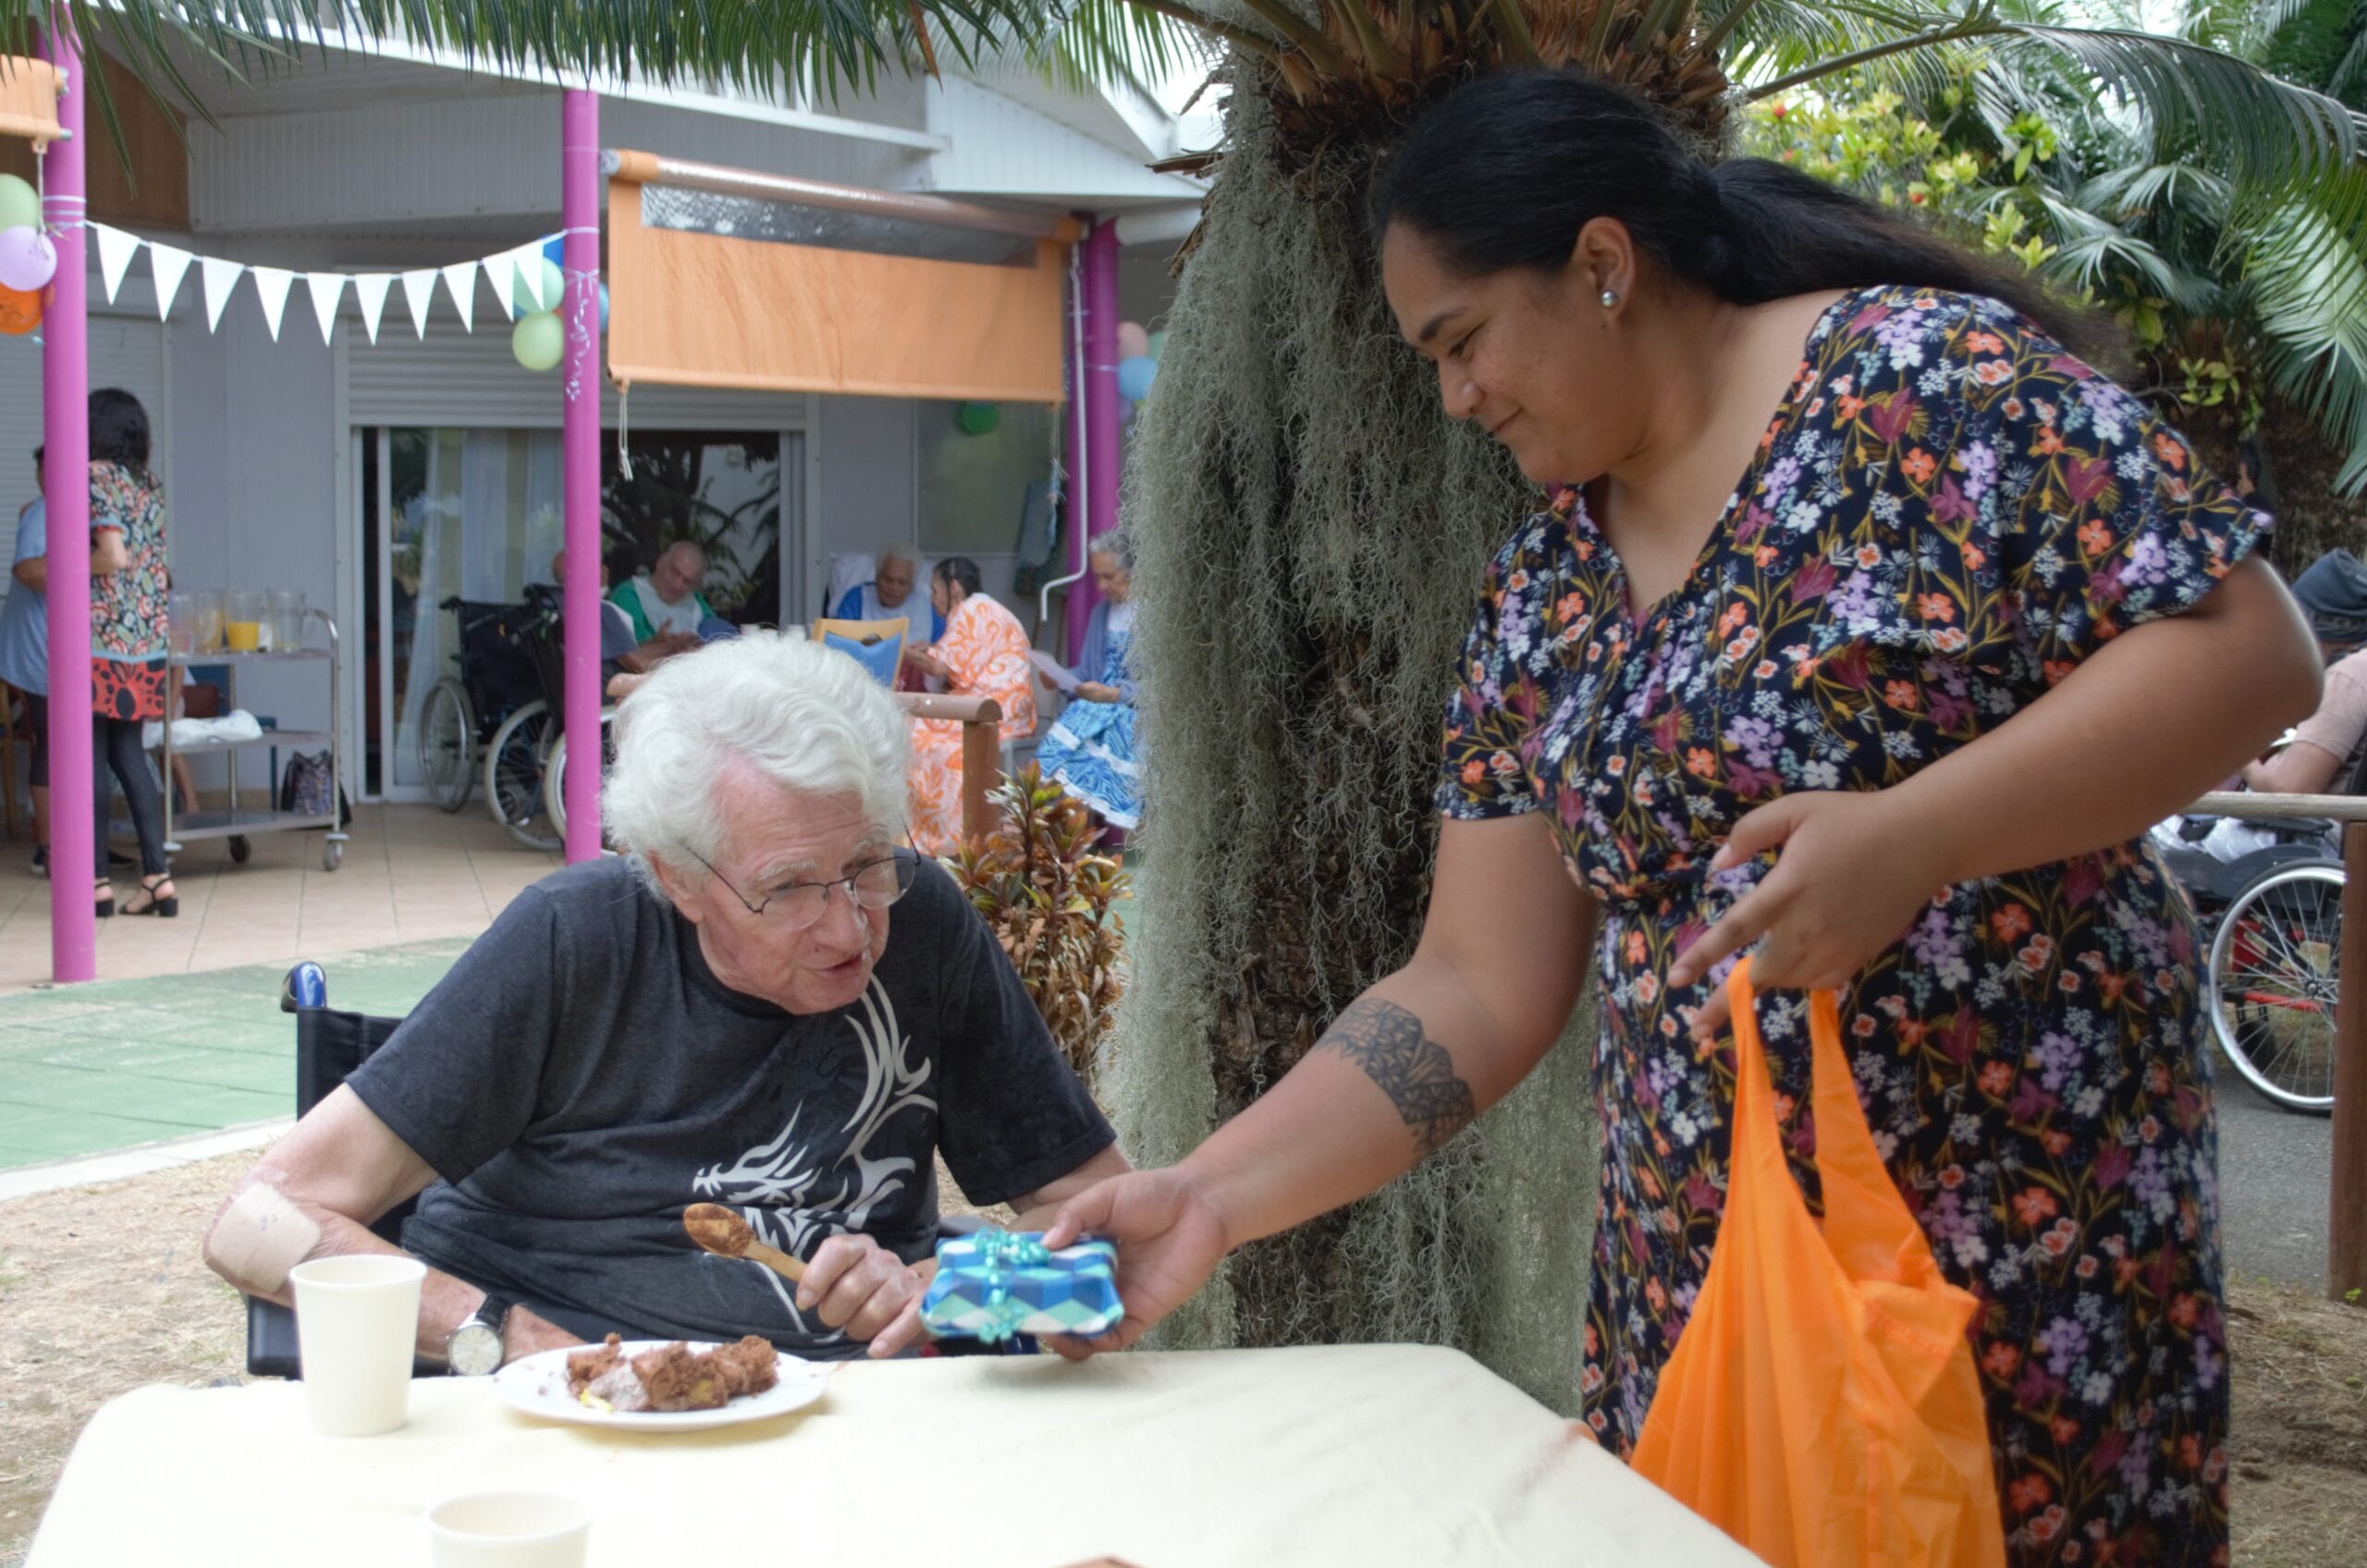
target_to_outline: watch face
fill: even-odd
[[[503,1344],[501,1334],[492,1324],[480,1320],[471,1320],[454,1331],[448,1341],[448,1363],[451,1373],[466,1376],[487,1376],[498,1370],[502,1361]]]

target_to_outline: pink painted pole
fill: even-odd
[[[60,984],[95,977],[93,893],[95,872],[89,557],[88,400],[84,80],[78,40],[61,16],[53,19],[47,55],[67,78],[57,114],[66,137],[50,144],[43,162],[44,221],[57,251],[57,267],[42,324],[47,560],[46,614],[50,771],[53,976]]]
[[[1087,540],[1114,529],[1118,523],[1121,471],[1120,403],[1117,383],[1118,275],[1119,249],[1115,222],[1098,221],[1085,242],[1084,289],[1085,305],[1086,366],[1084,387],[1088,467],[1084,501]],[[1073,659],[1082,648],[1088,619],[1098,597],[1089,576],[1070,588],[1068,599],[1068,653]],[[1098,671],[1084,671],[1087,678],[1098,680]]]
[[[564,732],[569,741],[570,764],[565,772],[566,857],[570,864],[600,855],[601,709],[600,467],[601,367],[598,294],[600,186],[597,94],[589,90],[567,90],[562,96],[562,210],[567,349],[564,369],[563,453],[564,538],[570,566],[563,588]]]

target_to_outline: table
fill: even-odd
[[[300,1385],[269,1382],[214,1390],[141,1388],[104,1405],[80,1438],[33,1546],[27,1568],[423,1564],[423,1510],[459,1490],[522,1485],[571,1492],[594,1508],[593,1568],[767,1562],[809,1568],[1056,1568],[1109,1554],[1142,1568],[1513,1565],[1751,1565],[1756,1560],[1596,1446],[1585,1433],[1455,1351],[1407,1345],[1116,1355],[1074,1366],[1051,1357],[937,1359],[842,1366],[822,1402],[796,1416],[667,1437],[545,1423],[510,1412],[484,1379],[433,1378],[412,1384],[410,1426],[380,1439],[323,1439],[308,1428]]]

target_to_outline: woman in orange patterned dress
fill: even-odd
[[[905,658],[925,672],[946,680],[948,694],[991,699],[1000,704],[1003,717],[1000,736],[1006,743],[1033,733],[1036,718],[1029,655],[1031,643],[1024,626],[1011,611],[982,593],[979,568],[968,558],[956,557],[938,563],[930,582],[931,604],[946,620],[946,634],[933,646],[909,650]],[[915,719],[910,782],[913,836],[920,850],[932,854],[949,853],[960,843],[962,825],[963,725],[950,720]]]

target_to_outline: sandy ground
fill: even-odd
[[[238,1297],[202,1267],[198,1241],[221,1195],[253,1157],[243,1152],[105,1186],[67,1191],[0,1205],[0,1568],[18,1568],[74,1439],[95,1408],[117,1393],[154,1381],[202,1386],[243,1380],[243,1319]],[[2367,1309],[2340,1305],[2250,1276],[2231,1287],[2236,1401],[2236,1562],[2250,1568],[2367,1562]]]

